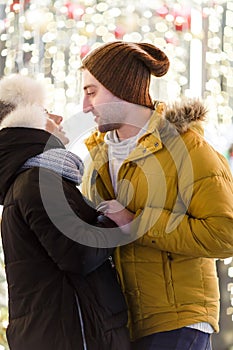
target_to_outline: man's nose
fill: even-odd
[[[87,96],[85,96],[83,100],[83,112],[86,113],[90,112],[93,108],[93,107],[89,100]]]

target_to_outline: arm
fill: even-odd
[[[39,173],[40,175],[39,180],[35,174],[38,170],[37,168],[27,171],[28,178],[21,173],[21,177],[24,181],[21,185],[21,191],[19,203],[20,210],[32,232],[38,239],[48,254],[61,270],[71,272],[85,274],[89,273],[103,263],[113,251],[114,244],[118,245],[123,235],[119,228],[115,227],[110,220],[104,222],[97,219],[97,212],[86,203],[78,189],[73,184],[66,181],[61,181],[61,178],[52,172],[45,169],[40,169]],[[30,184],[30,189],[28,192],[28,184]]]
[[[180,169],[178,187],[179,191],[174,208],[170,209],[162,207],[160,208],[146,207],[136,213],[136,218],[132,228],[136,230],[140,236],[140,243],[152,246],[158,249],[184,255],[215,258],[224,258],[233,255],[233,184],[231,175],[223,159],[212,152],[205,152],[200,149],[195,149],[189,154],[192,161],[192,170],[193,178],[190,174],[190,168],[189,159],[184,160]]]
[[[100,207],[104,212],[120,226],[128,222],[127,229],[130,227],[131,232],[138,244],[150,246],[160,250],[184,255],[200,257],[223,258],[233,255],[233,185],[232,178],[227,168],[226,164],[222,164],[222,160],[214,153],[205,155],[203,151],[193,150],[194,154],[190,153],[190,157],[182,161],[182,165],[179,171],[178,192],[175,199],[175,203],[172,208],[164,207],[163,202],[159,206],[160,198],[156,198],[156,206],[146,206],[137,210],[132,222],[132,213],[130,212],[115,200],[103,202]],[[168,187],[166,195],[171,197],[175,190]],[[152,204],[154,199],[150,199]],[[190,168],[190,159],[192,160]]]

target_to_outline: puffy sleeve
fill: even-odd
[[[18,202],[19,209],[24,219],[31,231],[36,236],[43,247],[54,262],[60,269],[68,272],[79,273],[84,275],[89,273],[102,264],[113,253],[114,247],[120,244],[125,235],[121,231],[110,219],[102,217],[81,194],[77,187],[72,183],[61,179],[58,175],[46,169],[41,169],[35,168],[26,171],[18,177],[17,181],[20,182],[20,186],[14,186],[21,189],[15,195]]]
[[[145,233],[139,240],[141,244],[150,246],[160,250],[196,257],[225,258],[233,255],[233,180],[227,164],[224,157],[223,157],[209,147],[204,149],[196,147],[189,152],[189,156],[182,160],[182,165],[179,170],[177,186],[177,194],[176,199],[172,208],[155,206],[147,206],[143,209],[139,209],[136,214],[137,217],[133,226],[139,236],[141,231]]]

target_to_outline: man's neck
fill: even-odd
[[[131,137],[136,136],[149,120],[150,119],[153,112],[151,109],[142,107],[143,106],[136,106],[137,108],[129,114],[128,113],[129,117],[126,120],[124,124],[121,125],[119,129],[116,130],[119,140],[122,141]]]
[[[141,129],[141,128],[128,125],[124,124],[120,129],[116,130],[116,131],[119,141],[124,141],[122,140],[128,139],[137,135]]]

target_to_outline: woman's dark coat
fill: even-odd
[[[115,227],[112,221],[98,215],[98,212],[85,201],[74,183],[61,177],[51,170],[34,167],[20,172],[21,167],[27,159],[43,152],[44,148],[65,148],[58,139],[45,131],[26,128],[7,128],[0,131],[0,160],[1,164],[0,185],[0,204],[4,205],[1,227],[9,295],[9,325],[7,331],[7,339],[12,350],[124,350],[129,349],[126,327],[127,319],[126,305],[118,283],[115,270],[109,257],[114,250],[110,248],[98,248],[82,245],[77,242],[82,240],[84,235],[92,241],[102,235],[103,227]],[[82,330],[84,331],[87,347],[84,347]],[[82,315],[80,320],[78,304],[80,304]],[[114,337],[119,334],[117,341]],[[122,233],[116,228],[118,234]]]

